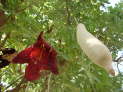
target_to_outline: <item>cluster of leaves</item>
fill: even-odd
[[[115,58],[117,51],[122,48],[123,38],[122,26],[123,24],[123,12],[122,14],[123,3],[118,4],[115,8],[109,7],[107,13],[99,8],[101,7],[105,7],[105,4],[108,3],[108,0],[51,0],[2,0],[0,7],[0,11],[4,11],[4,15],[0,13],[0,40],[1,38],[0,48],[11,47],[16,49],[20,51],[34,42],[40,32],[43,31],[45,32],[45,39],[57,50],[58,54],[58,62],[60,63],[59,68],[60,74],[57,76],[50,74],[46,76],[42,76],[39,80],[32,82],[26,82],[20,91],[21,92],[47,92],[45,91],[52,92],[122,92],[122,74],[116,77],[110,77],[104,70],[93,64],[91,62],[80,49],[77,43],[76,38],[76,23],[80,22],[84,23],[89,31],[105,43],[109,48],[112,52],[113,58]],[[25,69],[25,65],[22,66],[13,64],[1,70],[0,72],[1,83],[5,83],[9,86],[3,85],[1,87],[3,92],[9,88],[15,88],[22,79],[23,71]],[[6,23],[2,16],[9,18]],[[1,20],[5,22],[1,27]],[[15,81],[16,78],[19,81]],[[16,88],[16,92],[18,92],[17,90]]]

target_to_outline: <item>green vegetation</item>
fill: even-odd
[[[0,70],[0,80],[8,85],[1,85],[2,92],[5,92],[6,90],[10,90],[10,88],[16,88],[16,91],[7,91],[10,92],[123,92],[122,87],[123,83],[122,82],[123,77],[121,73],[117,77],[112,77],[107,74],[106,71],[92,63],[82,51],[77,43],[76,38],[76,27],[77,23],[84,23],[87,27],[88,31],[92,33],[107,45],[107,46],[111,51],[114,60],[116,57],[116,53],[123,48],[123,4],[122,2],[118,4],[114,7],[107,7],[107,11],[100,10],[100,7],[106,8],[105,6],[108,2],[108,0],[1,0],[0,12],[5,11],[5,13],[0,13],[0,37],[1,41],[0,44],[0,48],[6,48],[4,47],[14,48],[19,51],[23,50],[25,48],[35,42],[36,39],[40,32],[43,31],[45,32],[45,39],[57,50],[58,54],[58,62],[60,62],[59,68],[60,74],[56,75],[50,74],[46,76],[42,76],[39,80],[31,82],[26,82],[19,85],[22,79],[23,73],[25,69],[25,65],[11,64],[3,69]]]

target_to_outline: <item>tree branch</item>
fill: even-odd
[[[71,1],[67,0],[66,1],[66,6],[67,18],[67,24],[70,25],[71,23],[70,16],[71,18],[70,14],[69,3]]]

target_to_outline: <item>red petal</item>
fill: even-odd
[[[49,66],[52,73],[57,74],[58,74],[58,70],[56,57],[57,54],[55,50],[53,48],[51,52],[50,51],[49,62]]]
[[[13,57],[13,62],[15,63],[19,63],[23,64],[24,63],[28,63],[30,60],[30,54],[33,48],[32,46],[28,48],[27,48],[19,53],[14,59]]]
[[[25,78],[29,81],[35,80],[39,79],[40,75],[40,67],[36,64],[29,64],[26,68],[25,74]]]
[[[45,42],[42,36],[43,36],[43,32],[41,32],[40,35],[39,35],[37,40],[35,44],[34,42],[34,47],[39,47],[43,46],[44,41]]]
[[[50,71],[55,74],[58,74],[58,68],[56,63],[51,64],[49,65],[50,67]]]
[[[13,60],[13,62],[18,63],[29,63],[29,64],[26,68],[25,75],[26,79],[30,81],[33,80],[37,80],[40,76],[40,71],[43,70],[50,70],[52,73],[57,74],[58,74],[58,70],[57,66],[56,57],[57,53],[56,53],[55,49],[52,48],[42,37],[42,33],[41,33],[38,38],[36,42],[37,43],[34,43],[31,47],[27,48],[18,54]]]
[[[42,57],[42,52],[41,48],[36,48],[34,47],[30,54],[29,59],[30,57],[30,62],[28,63],[34,63],[39,62]]]

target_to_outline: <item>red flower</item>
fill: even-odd
[[[40,72],[43,70],[50,70],[52,73],[57,74],[58,74],[58,70],[56,62],[56,56],[57,54],[54,48],[53,48],[42,38],[42,34],[44,33],[40,33],[40,34],[36,42],[37,43],[35,43],[29,47],[19,53],[13,60],[14,63],[18,63],[22,64],[24,63],[28,63],[28,64],[25,71],[25,78],[30,81],[33,80],[37,80],[40,76]]]

